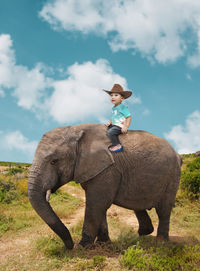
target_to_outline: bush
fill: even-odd
[[[22,168],[16,168],[12,167],[14,168],[10,168],[6,174],[6,176],[10,176],[14,175],[18,173],[21,173],[25,170]]]
[[[9,203],[10,203],[14,200],[18,199],[18,195],[16,191],[15,192],[16,188],[15,185],[13,183],[9,182],[8,183],[1,180],[0,181],[0,202]]]
[[[187,164],[186,169],[182,172],[181,179],[181,186],[188,194],[190,198],[192,198],[199,199],[200,193],[200,157],[197,157],[192,161]]]
[[[196,271],[199,270],[200,260],[200,245],[193,246],[168,244],[168,246],[165,244],[161,244],[157,246],[146,248],[142,247],[142,245],[138,242],[136,245],[129,247],[121,258],[120,262],[122,267],[126,267],[132,270],[139,270],[144,271],[142,270],[161,271],[165,270],[167,271],[188,270],[192,270]]]

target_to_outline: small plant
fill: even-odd
[[[13,218],[9,216],[10,217],[6,217],[5,215],[0,215],[0,233],[3,233],[9,230],[11,227],[14,220]]]
[[[77,269],[75,270],[95,270],[99,271],[103,270],[103,269],[105,266],[105,262],[106,258],[102,256],[94,255],[96,256],[93,256],[92,260],[88,260],[83,262],[79,262],[77,265]]]

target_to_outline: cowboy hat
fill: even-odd
[[[125,99],[126,99],[132,95],[132,91],[124,91],[124,90],[120,84],[114,84],[111,90],[109,91],[110,90],[106,90],[102,89],[110,95],[112,93],[117,93],[121,94],[124,98]]]

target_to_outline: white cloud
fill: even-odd
[[[194,111],[193,113],[188,116],[186,120],[185,127],[179,125],[172,127],[171,131],[170,132],[165,134],[165,137],[169,140],[170,140],[174,143],[176,148],[178,152],[179,153],[183,154],[192,153],[200,150],[200,112],[198,111]]]
[[[196,68],[200,66],[200,14],[198,14],[198,22],[196,27],[197,33],[197,41],[198,41],[196,46],[196,50],[193,54],[188,57],[188,63],[191,68]]]
[[[29,154],[33,154],[37,146],[38,142],[34,141],[29,141],[21,132],[17,130],[18,131],[11,132],[5,135],[4,140],[7,145],[8,149],[13,150],[11,149],[16,149],[24,152],[28,152]]]
[[[23,152],[27,158],[32,159],[37,146],[38,142],[34,141],[31,141],[27,138],[19,131],[17,131],[19,130],[7,133],[0,131],[0,147],[1,149],[7,151],[5,152],[11,151],[9,152],[16,151],[20,152],[20,156],[22,151]]]
[[[45,76],[43,72],[43,65],[39,63],[31,70],[30,70],[25,66],[20,65],[16,65],[15,54],[12,48],[13,43],[10,36],[11,35],[3,34],[0,37],[0,79],[1,97],[6,89],[13,89],[13,94],[17,99],[18,105],[26,109],[30,109],[36,112],[39,104],[41,104],[43,96],[45,96],[45,89],[51,86],[51,79]]]
[[[10,35],[0,35],[0,97],[8,88],[12,90],[12,94],[17,100],[17,105],[25,109],[33,111],[39,118],[51,118],[60,123],[74,123],[84,121],[91,119],[99,121],[106,118],[106,114],[111,107],[109,100],[108,95],[101,90],[105,88],[111,89],[114,83],[121,83],[126,90],[127,84],[126,79],[113,71],[108,61],[104,59],[99,59],[94,63],[90,61],[81,64],[76,63],[69,67],[65,73],[61,69],[63,80],[55,80],[45,75],[53,70],[41,63],[37,63],[33,69],[29,69],[25,66],[20,65],[16,65],[14,51],[12,48],[12,41]],[[129,102],[136,103],[141,103],[141,99],[133,95]]]
[[[113,51],[124,50],[130,49],[134,52],[139,50],[142,55],[146,56],[150,59],[152,58],[161,63],[165,63],[174,61],[185,54],[189,56],[188,61],[189,65],[196,67],[200,65],[200,33],[199,29],[200,23],[200,0],[170,0],[166,1],[154,0],[134,0],[136,1],[128,0],[84,0],[86,1],[78,0],[74,1],[68,0],[48,0],[39,13],[40,17],[49,22],[55,30],[61,29],[69,31],[80,31],[85,34],[90,33],[95,33],[98,35],[103,35],[108,38],[108,41]],[[197,51],[194,55],[190,55],[187,51],[188,43],[188,38],[183,36],[188,30],[192,32],[196,37],[195,40],[191,33],[190,42],[197,40]]]
[[[64,80],[54,82],[54,86],[55,90],[52,95],[49,99],[47,103],[50,110],[50,113],[55,120],[61,123],[67,122],[68,123],[73,123],[79,121],[83,121],[89,118],[100,119],[104,118],[106,114],[111,108],[108,95],[101,90],[106,88],[111,89],[113,82],[122,84],[126,89],[127,85],[126,80],[118,74],[114,73],[108,61],[102,59],[98,59],[95,64],[89,61],[82,64],[76,63],[68,68],[68,78]]]

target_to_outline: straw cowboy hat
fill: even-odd
[[[124,98],[125,99],[126,99],[132,95],[132,91],[124,91],[124,90],[120,84],[114,84],[111,90],[109,91],[110,90],[106,90],[102,89],[110,95],[112,93],[117,93],[121,94]]]

